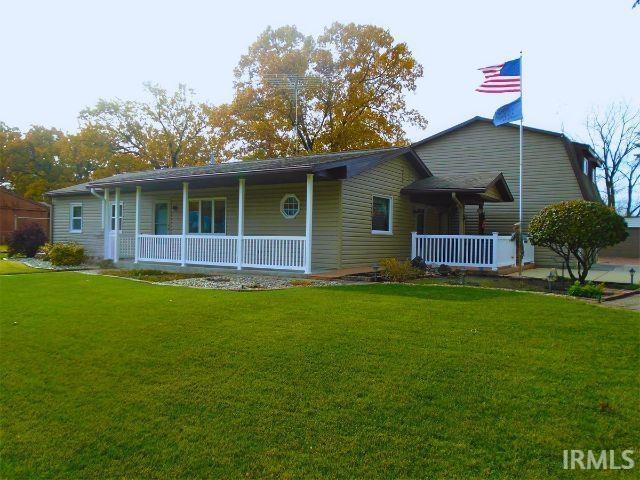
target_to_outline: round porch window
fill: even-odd
[[[300,208],[300,202],[296,195],[290,194],[286,194],[281,201],[281,212],[284,218],[289,218],[287,219],[295,218],[299,214]]]

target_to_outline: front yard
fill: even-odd
[[[464,287],[376,285],[249,292],[229,292],[154,285],[115,278],[69,273],[0,276],[0,338],[2,442],[0,446],[1,478],[299,478],[304,477],[385,478],[556,478],[577,473],[562,471],[562,449],[639,449],[639,314],[541,295]],[[603,472],[577,472],[585,479]],[[618,475],[634,477],[635,471],[615,471]]]

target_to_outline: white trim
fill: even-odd
[[[80,202],[69,203],[69,233],[82,233],[84,224],[83,219],[83,212],[84,214],[83,204]],[[80,218],[80,229],[73,229],[73,220]],[[79,206],[81,210],[80,213],[80,217],[74,217],[73,213],[74,207],[78,207]]]
[[[291,193],[286,193],[282,198],[280,202],[280,212],[285,219],[292,219],[296,218],[299,214],[301,209],[301,203],[299,198],[295,194]],[[291,198],[295,198],[298,205],[296,213],[292,215],[286,214],[284,210],[284,205],[287,199]]]
[[[136,186],[135,205],[135,225],[134,248],[134,263],[139,263],[139,243],[138,239],[140,234],[140,214],[141,192],[141,186]]]
[[[371,233],[373,235],[384,235],[389,236],[393,235],[393,223],[394,201],[393,196],[387,195],[375,194],[371,194],[371,212],[370,210]],[[374,230],[372,220],[373,206],[373,202],[375,197],[387,199],[389,200],[389,220],[388,222],[389,226],[389,230]]]
[[[312,267],[312,247],[313,203],[314,181],[314,174],[307,174],[306,185],[306,201],[305,224],[305,240],[304,263],[304,272],[308,274],[311,273]]]
[[[122,214],[120,214],[120,207],[121,203],[120,197],[121,191],[120,187],[116,187],[115,192],[115,219],[114,224],[113,235],[114,241],[113,260],[114,264],[119,262],[120,248],[120,234],[122,226],[122,219],[124,212],[124,207],[122,204]]]
[[[188,231],[189,195],[189,182],[183,182],[182,199],[182,230],[180,246],[181,253],[181,257],[180,262],[181,266],[186,266],[187,248],[186,239]]]
[[[120,228],[118,229],[119,233],[122,233],[123,220],[124,216],[124,200],[120,200],[120,205],[122,209],[122,213],[120,216],[120,220],[119,222],[114,221],[114,208],[116,201],[109,201],[109,206],[108,230],[113,233],[114,229],[112,226],[112,220],[113,222],[114,228],[118,222],[119,224]],[[116,217],[118,214],[116,211]]]
[[[243,236],[244,236],[245,192],[245,178],[239,178],[238,197],[238,215],[236,255],[237,267],[238,271],[242,269],[244,258],[243,252],[244,244]]]

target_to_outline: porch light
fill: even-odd
[[[634,283],[634,278],[635,270],[632,266],[629,271],[630,275],[630,284],[633,285]]]

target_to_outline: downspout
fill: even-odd
[[[458,235],[464,235],[465,231],[465,205],[460,201],[455,192],[452,192],[452,198],[454,202],[458,208],[459,226],[459,230]]]
[[[90,193],[101,201],[102,222],[102,226],[104,230],[105,215],[104,216],[105,208],[104,201],[104,196],[101,196],[97,193],[96,192],[94,188],[90,188]]]

